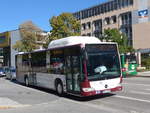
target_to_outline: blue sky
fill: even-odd
[[[19,24],[23,23],[23,22],[31,20],[32,21],[38,26],[42,29],[46,31],[49,31],[51,28],[49,24],[49,19],[53,16],[57,16],[63,12],[75,12],[85,8],[91,7],[91,6],[99,4],[106,1],[107,0],[1,0],[0,7],[0,32],[3,32],[17,29]]]

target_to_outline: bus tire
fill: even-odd
[[[28,77],[25,77],[25,84],[28,88],[29,86],[29,81]]]
[[[56,87],[56,91],[59,96],[63,96],[63,92],[64,94],[63,90],[63,86],[61,82],[57,82]]]

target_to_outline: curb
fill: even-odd
[[[14,107],[8,106],[0,106],[0,110],[3,109],[9,109]]]
[[[128,75],[125,77],[122,78],[129,78],[140,77],[144,77],[147,78],[145,77],[149,78],[150,76],[150,75],[133,75],[135,76],[131,75]]]
[[[134,77],[144,77],[149,78],[150,76],[145,76],[147,75],[143,76],[145,75],[137,75]]]
[[[20,108],[25,107],[29,107],[31,105],[18,105],[14,106],[16,105],[12,106],[6,106],[8,105],[4,106],[6,105],[2,106],[4,105],[0,106],[0,110],[5,109]]]

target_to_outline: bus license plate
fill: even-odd
[[[110,93],[112,91],[110,90],[104,90],[103,93]]]
[[[96,91],[96,94],[100,94],[102,92],[100,91]]]

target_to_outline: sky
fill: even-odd
[[[57,16],[62,13],[65,12],[69,12],[71,13],[79,11],[83,9],[88,8],[106,1],[107,0],[1,0],[0,7],[0,33],[2,32],[9,31],[17,29],[19,25],[26,21],[31,21],[34,23],[43,30],[46,31],[50,31],[51,29],[49,22],[49,19],[53,17],[51,16]]]

